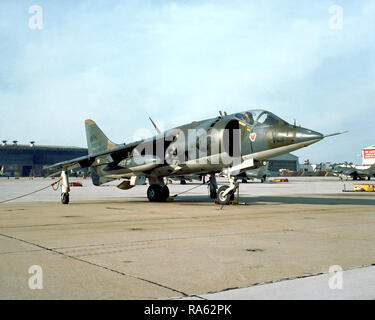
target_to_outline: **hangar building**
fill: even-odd
[[[278,176],[279,174],[279,170],[281,169],[285,169],[297,172],[299,168],[299,158],[296,156],[290,153],[288,153],[268,160],[268,165],[267,169],[270,171],[273,176]]]
[[[46,176],[48,173],[44,167],[55,163],[72,159],[78,157],[84,156],[88,154],[87,148],[72,147],[36,145],[34,141],[31,141],[29,145],[20,145],[15,141],[9,145],[5,139],[0,147],[0,171],[1,175],[15,177],[42,176]]]

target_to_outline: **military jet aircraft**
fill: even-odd
[[[359,167],[352,164],[345,163],[343,164],[334,164],[326,168],[327,171],[340,178],[340,180],[347,180],[351,177],[353,180],[357,180],[361,178],[366,178],[371,181],[371,177],[375,177],[375,164],[367,168],[357,168]]]
[[[159,133],[153,137],[130,143],[116,144],[107,138],[93,120],[85,120],[86,135],[89,155],[52,165],[50,169],[61,171],[62,185],[61,200],[63,204],[69,203],[69,184],[67,172],[73,168],[79,167],[84,168],[88,167],[91,173],[93,184],[97,186],[116,179],[124,179],[117,187],[125,190],[144,183],[147,178],[150,185],[147,191],[148,201],[166,201],[169,197],[169,190],[164,181],[164,177],[182,176],[191,174],[210,175],[209,181],[211,198],[216,198],[220,204],[229,204],[238,186],[236,175],[243,171],[259,167],[264,160],[308,146],[321,140],[326,137],[336,135],[342,132],[325,135],[315,131],[288,123],[269,111],[263,110],[252,110],[228,115],[225,113],[213,118],[193,122]],[[229,184],[218,187],[214,174],[222,172],[228,178]]]

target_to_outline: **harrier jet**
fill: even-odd
[[[339,164],[337,165],[335,164],[327,168],[327,171],[340,178],[340,180],[348,180],[351,176],[353,180],[357,180],[361,178],[366,178],[371,181],[371,177],[375,177],[375,164],[369,167],[365,168],[359,168],[359,167],[352,164],[348,164],[347,163],[343,164]]]
[[[244,171],[257,168],[263,164],[264,160],[308,146],[321,140],[326,137],[336,135],[341,133],[325,135],[318,132],[288,123],[272,113],[264,110],[251,110],[239,113],[227,114],[204,120],[196,121],[159,133],[153,137],[130,143],[117,144],[108,139],[93,120],[86,120],[85,124],[88,150],[88,155],[53,165],[50,169],[61,172],[62,187],[61,198],[63,204],[69,203],[69,184],[67,172],[76,167],[89,168],[94,186],[98,186],[104,183],[118,179],[122,180],[118,188],[125,190],[140,184],[144,184],[147,178],[149,184],[147,195],[149,201],[166,201],[169,197],[169,189],[165,183],[164,178],[195,174],[202,175],[209,174],[210,198],[216,198],[220,204],[228,204],[238,187],[237,176]],[[228,184],[218,188],[215,176],[216,172],[223,174],[228,178]]]

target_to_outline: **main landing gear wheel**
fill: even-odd
[[[150,185],[147,191],[147,196],[150,202],[165,202],[169,196],[169,188],[165,185],[163,186],[155,184],[151,184],[153,185]]]
[[[61,203],[64,204],[68,204],[69,202],[69,193],[62,193],[61,196]]]
[[[233,201],[234,199],[234,193],[233,191],[228,193],[228,194],[224,196],[223,193],[230,187],[228,186],[221,186],[218,190],[217,197],[218,203],[224,205],[228,205],[232,199]]]

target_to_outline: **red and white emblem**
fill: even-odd
[[[252,142],[254,142],[256,138],[256,133],[254,132],[255,133],[250,133],[249,137]]]

